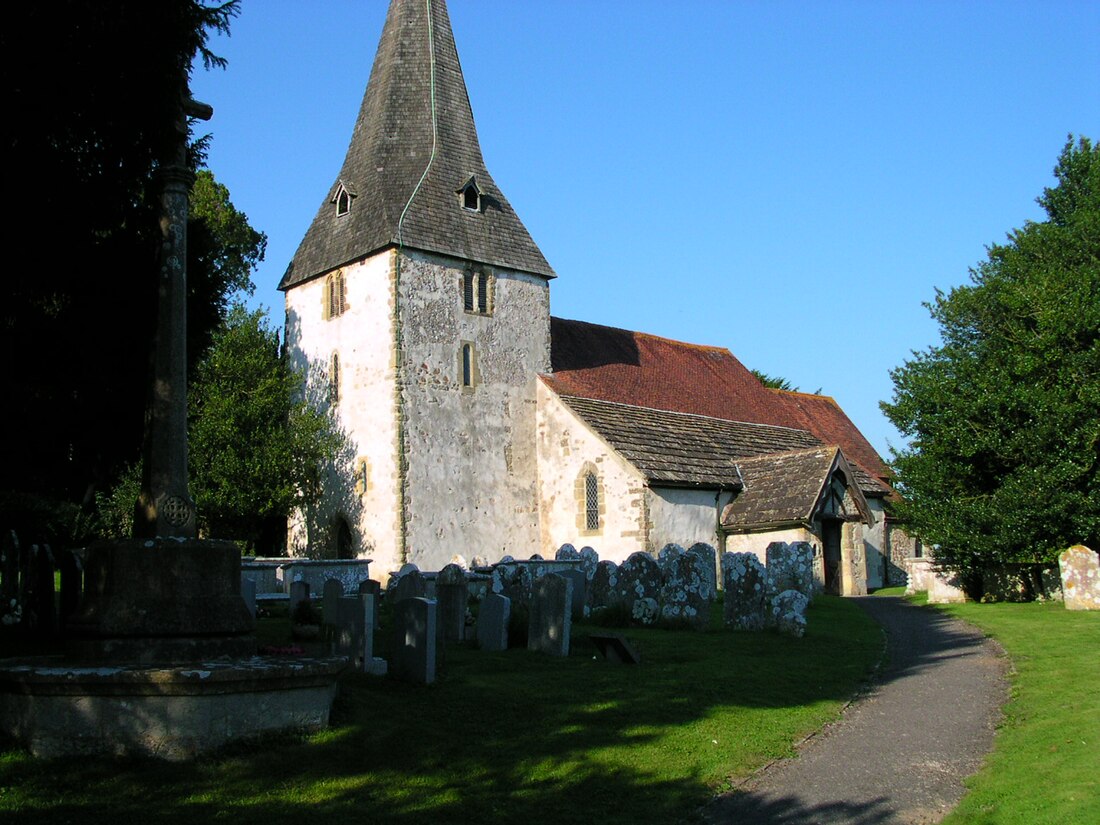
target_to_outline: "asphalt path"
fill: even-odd
[[[976,629],[933,610],[916,607],[897,597],[869,597],[855,599],[883,627],[886,635],[886,655],[872,686],[846,709],[840,719],[803,743],[796,758],[773,763],[735,790],[716,799],[705,812],[708,822],[747,825],[795,825],[841,823],[860,825],[939,823],[964,795],[963,779],[976,771],[991,747],[1002,704],[1007,697],[1007,661],[999,647]]]

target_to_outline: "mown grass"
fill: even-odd
[[[992,752],[981,770],[967,782],[969,792],[945,823],[949,825],[1092,825],[1100,822],[1100,613],[1068,611],[1060,604],[967,604],[935,607],[981,628],[1004,647],[1012,662],[1011,695]]]
[[[310,737],[282,737],[239,746],[180,766],[140,760],[90,759],[38,761],[15,749],[0,754],[0,814],[28,822],[120,822],[151,819],[163,823],[211,819],[247,823],[347,820],[377,823],[451,822],[662,823],[691,821],[710,796],[771,759],[792,754],[792,744],[834,717],[880,655],[881,633],[854,603],[823,596],[811,607],[808,635],[800,641],[772,634],[639,630],[625,631],[644,656],[641,666],[613,666],[596,657],[583,626],[574,626],[573,655],[561,661],[519,650],[494,655],[469,649],[449,649],[440,682],[427,688],[358,676],[344,678],[331,729]]]

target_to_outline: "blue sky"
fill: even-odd
[[[889,370],[936,341],[936,328],[922,302],[967,280],[969,269],[1012,228],[1043,217],[1035,202],[1069,133],[1100,139],[1100,2],[729,2],[725,0],[450,0],[449,10],[487,166],[559,276],[551,285],[552,314],[730,349],[746,366],[785,377],[802,389],[832,395],[885,458],[902,440],[877,407],[892,394]],[[192,93],[215,108],[209,165],[254,226],[269,236],[267,259],[255,275],[254,305],[262,303],[281,324],[284,303],[275,286],[341,166],[384,22],[387,0],[246,0],[229,36],[210,45],[230,62],[227,71],[195,71]]]

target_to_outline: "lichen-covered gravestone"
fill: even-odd
[[[682,546],[674,543],[668,543],[657,553],[657,563],[663,575],[666,575],[675,563],[678,558],[686,552]]]
[[[767,570],[754,553],[732,553],[726,552],[722,558],[724,597],[724,622],[727,627],[738,630],[761,630],[766,626],[767,582]]]
[[[580,559],[580,554],[572,544],[565,543],[556,551],[554,559],[559,561],[566,560],[572,561]]]
[[[618,566],[613,562],[607,560],[598,562],[593,576],[589,584],[586,596],[585,616],[589,615],[615,604],[619,578]]]
[[[494,593],[490,593],[483,599],[479,609],[477,629],[478,646],[481,650],[496,652],[508,650],[508,630],[511,608],[511,600],[504,596]]]
[[[596,568],[600,560],[597,552],[592,547],[586,546],[579,551],[580,567],[584,572],[588,581],[592,580],[594,576]]]
[[[774,596],[787,590],[795,590],[810,598],[813,594],[813,553],[812,546],[804,542],[794,542],[790,544],[782,542],[772,542],[766,548],[766,563],[769,581],[768,585],[769,595]]]
[[[780,633],[800,638],[804,635],[807,623],[806,614],[809,604],[809,597],[796,590],[789,590],[779,593],[773,600],[771,610],[771,622]]]
[[[685,622],[698,630],[705,630],[709,624],[710,608],[714,595],[704,569],[702,559],[696,554],[684,552],[675,555],[664,574],[661,592],[661,617],[665,620],[675,622]]]
[[[572,618],[578,620],[583,618],[586,601],[586,594],[588,582],[583,571],[578,568],[555,571],[552,575],[557,575],[565,578],[572,582]]]
[[[659,616],[659,603],[662,579],[661,572],[656,561],[648,553],[636,552],[628,557],[619,568],[617,592],[617,601],[624,603],[629,609],[633,619],[644,625],[655,624]]]
[[[530,565],[522,564],[511,565],[502,562],[495,567],[492,574],[491,585],[492,592],[506,596],[512,600],[513,604],[529,604],[532,591],[532,577]]]
[[[535,581],[530,608],[529,618],[528,649],[556,656],[568,656],[570,647],[572,600],[572,581],[556,574],[548,574]]]
[[[717,551],[712,545],[702,542],[698,542],[693,544],[688,548],[687,552],[698,556],[702,562],[704,571],[712,593],[717,594]]]
[[[1059,563],[1065,607],[1071,610],[1100,610],[1100,555],[1083,545],[1075,545],[1059,555]]]
[[[465,640],[465,622],[468,597],[467,578],[464,570],[456,564],[448,564],[439,573],[436,580],[437,618],[442,641],[461,641]]]

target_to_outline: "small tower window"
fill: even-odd
[[[346,285],[343,271],[340,270],[329,275],[326,279],[323,294],[323,312],[325,319],[335,318],[343,314],[347,308],[346,295]]]
[[[357,459],[355,467],[355,479],[354,484],[356,493],[362,497],[366,495],[370,488],[370,471],[369,460],[363,456]]]
[[[487,315],[491,314],[493,285],[494,278],[490,273],[484,270],[478,269],[474,270],[467,270],[462,277],[462,285],[463,307],[466,312]]]
[[[472,212],[480,212],[482,204],[481,201],[482,191],[478,185],[475,176],[471,176],[456,192],[459,197],[459,201],[463,209]]]
[[[333,353],[331,358],[329,376],[329,401],[334,406],[338,404],[340,399],[340,362],[338,353]]]
[[[474,358],[473,345],[468,343],[463,343],[461,349],[461,383],[463,388],[472,388],[474,384]]]

